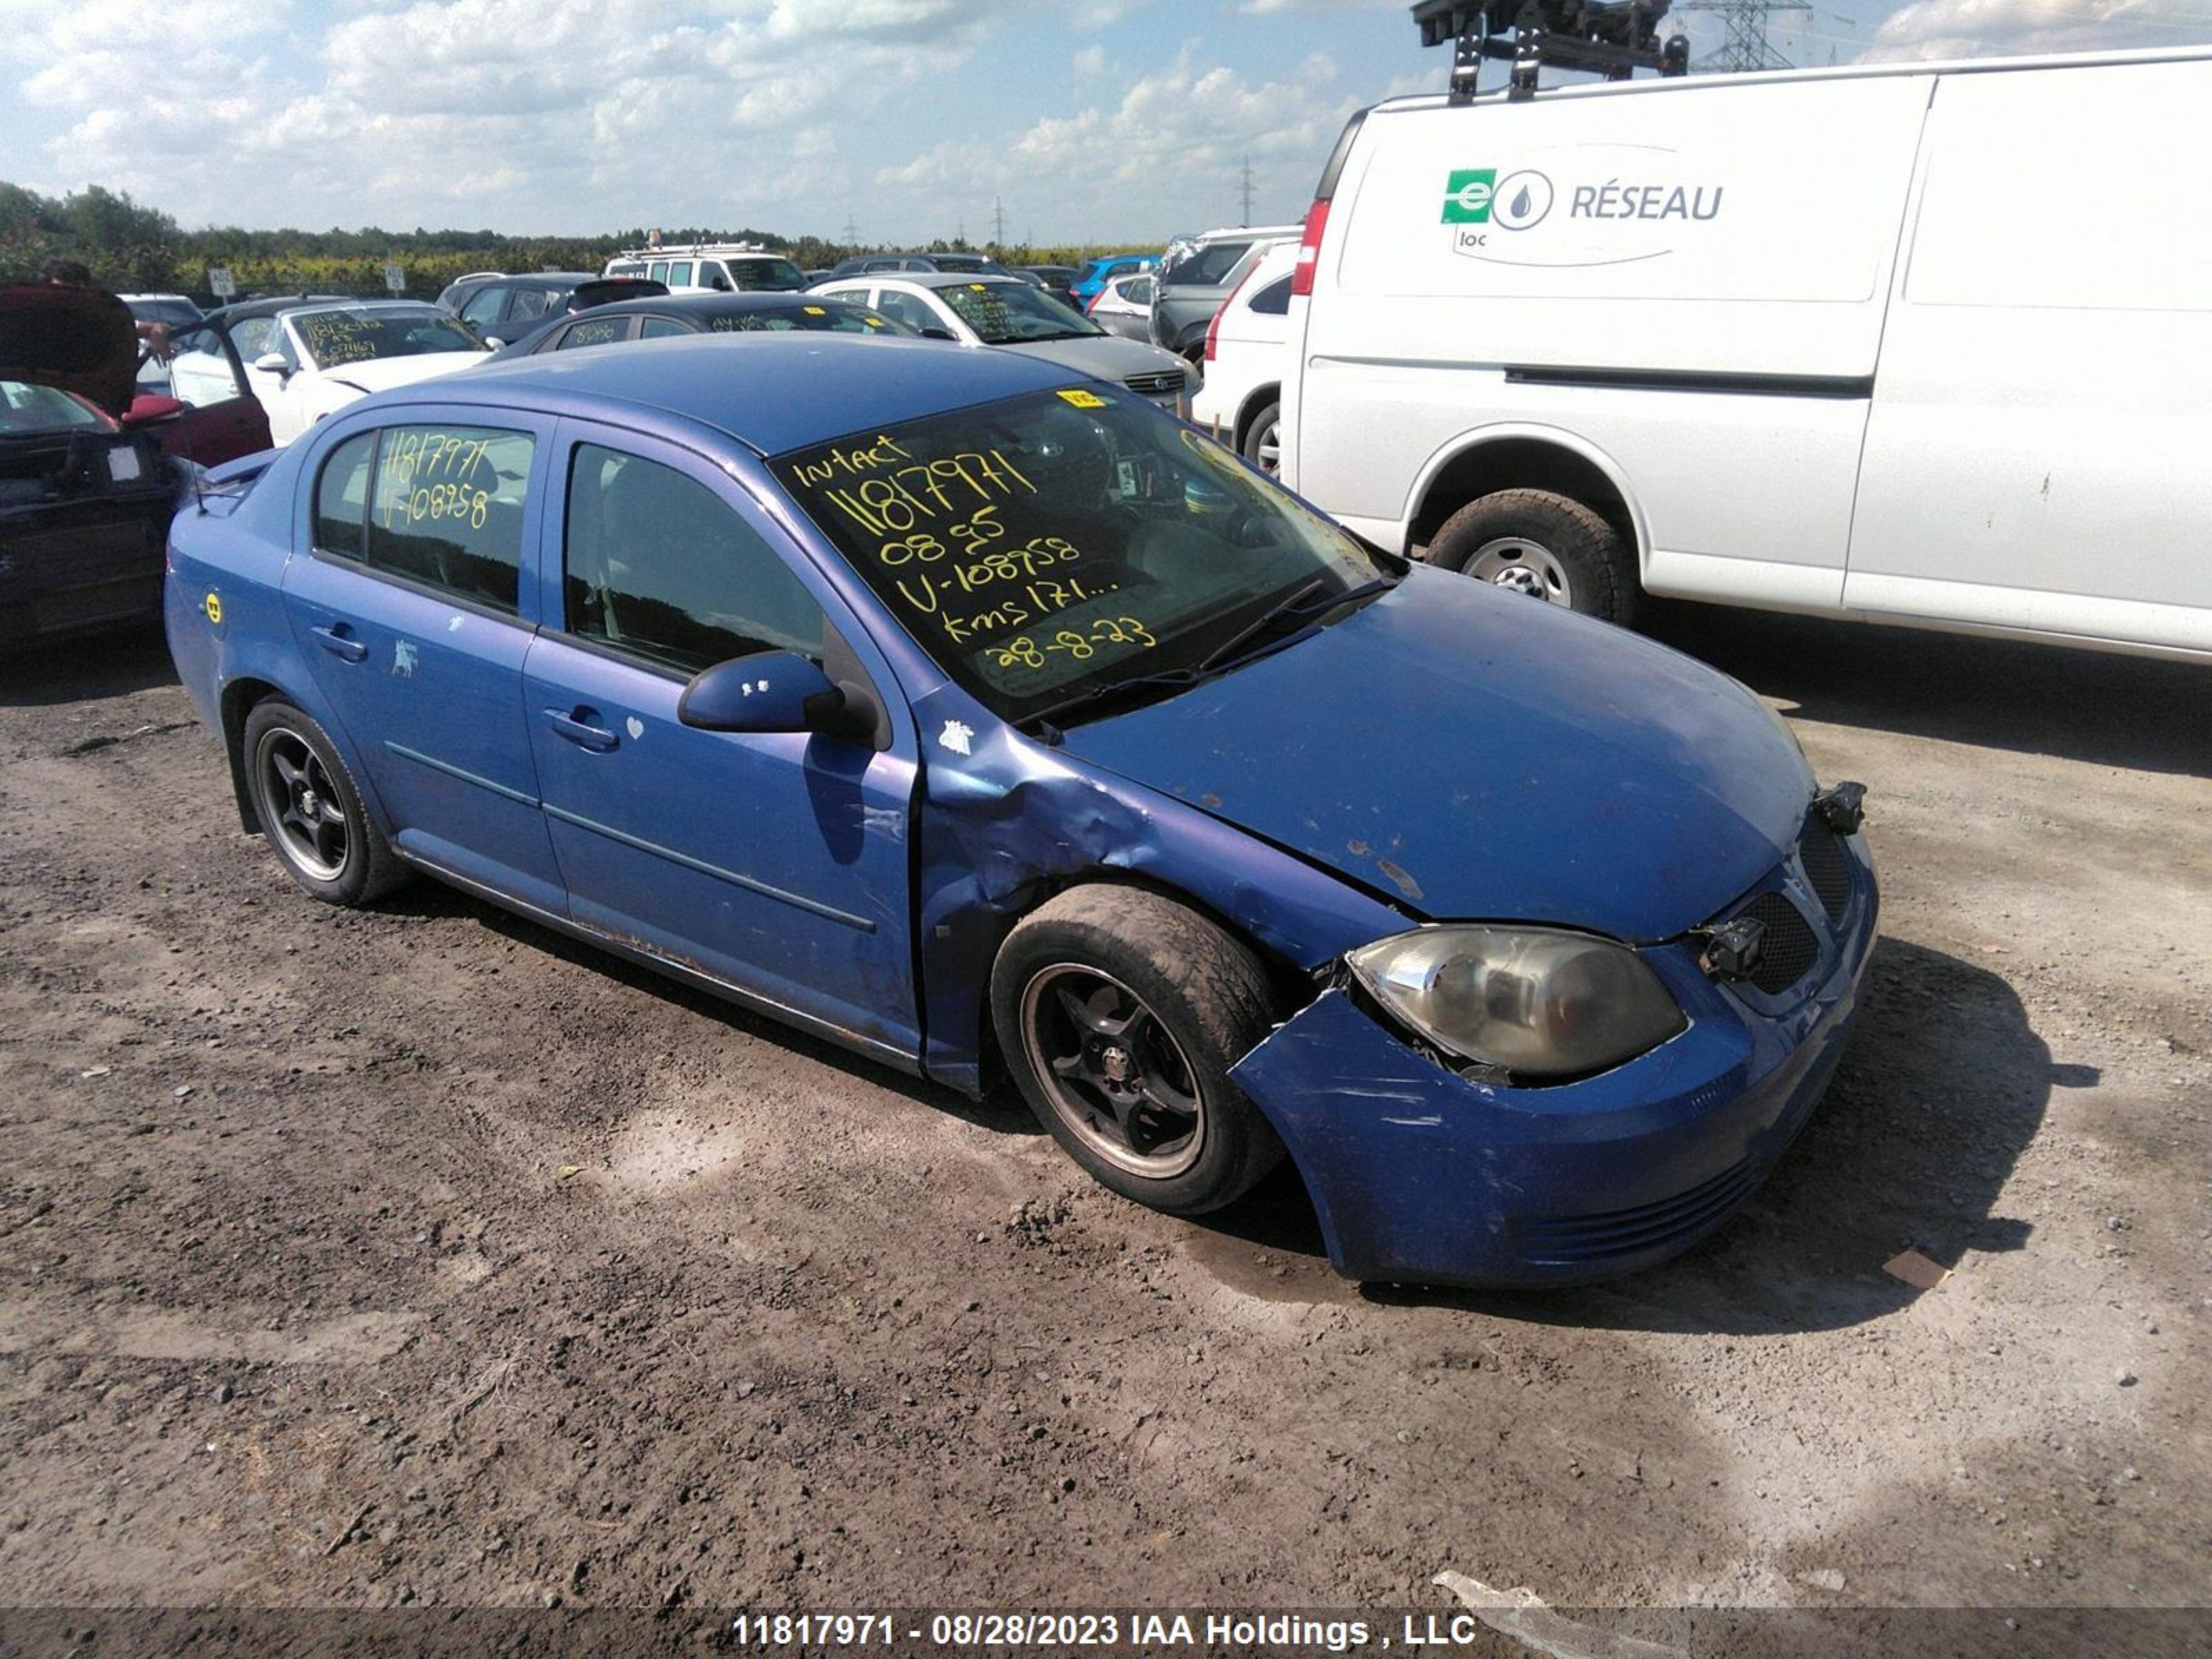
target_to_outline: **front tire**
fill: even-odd
[[[1054,898],[1018,925],[1001,946],[992,975],[992,1012],[1000,1048],[1030,1108],[1071,1158],[1109,1189],[1165,1213],[1190,1217],[1218,1209],[1243,1195],[1279,1163],[1285,1149],[1263,1116],[1228,1077],[1229,1070],[1271,1027],[1273,1009],[1264,972],[1250,951],[1213,924],[1180,904],[1140,889],[1098,884],[1075,889]]]
[[[1430,563],[1624,626],[1632,619],[1638,590],[1632,560],[1621,536],[1589,507],[1568,496],[1540,489],[1511,489],[1481,496],[1448,518],[1429,543]]]
[[[358,787],[328,734],[304,710],[272,697],[253,706],[246,720],[241,740],[249,795],[263,833],[295,881],[310,895],[325,902],[349,908],[366,903],[404,882],[407,873],[364,807]]]

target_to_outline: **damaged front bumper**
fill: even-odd
[[[1471,1285],[1559,1285],[1612,1278],[1666,1261],[1717,1229],[1756,1189],[1808,1118],[1842,1054],[1875,935],[1876,894],[1862,842],[1856,844],[1854,897],[1813,971],[1789,1002],[1740,996],[1700,974],[1687,946],[1660,947],[1646,956],[1683,1004],[1690,1027],[1657,1048],[1595,1077],[1553,1087],[1524,1088],[1474,1081],[1425,1057],[1340,988],[1326,992],[1244,1056],[1231,1075],[1273,1124],[1304,1179],[1336,1270],[1354,1280]]]

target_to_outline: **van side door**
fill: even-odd
[[[2204,445],[2212,426],[2212,149],[2203,142],[2212,63],[2195,60],[1948,75],[1940,81],[1923,150],[1909,251],[1894,287],[1863,456],[1844,598],[1847,609],[2169,648],[2212,652],[2212,475]]]

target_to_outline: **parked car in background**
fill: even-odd
[[[113,296],[95,289],[38,284],[0,289],[0,650],[156,617],[167,531],[177,501],[198,469],[160,442],[160,422],[176,412],[173,400],[138,394],[134,380],[139,347],[131,312]]]
[[[627,251],[609,260],[603,274],[607,277],[644,278],[665,283],[671,292],[799,291],[808,285],[805,273],[793,261],[750,244],[697,244]]]
[[[1214,230],[1171,243],[1156,275],[1151,337],[1156,343],[1195,362],[1201,357],[1206,332],[1215,313],[1252,264],[1273,243],[1298,238],[1300,227],[1293,225]]]
[[[643,277],[605,278],[591,272],[540,272],[472,282],[453,307],[441,295],[439,304],[454,312],[492,347],[510,343],[538,330],[550,319],[619,300],[667,293],[668,285]]]
[[[941,273],[904,273],[832,282],[815,292],[864,304],[927,337],[952,340],[967,346],[1013,348],[1097,379],[1117,383],[1175,414],[1188,415],[1190,386],[1196,379],[1178,359],[1148,344],[1113,336],[1036,288],[1013,276],[969,276]]]
[[[1055,296],[1080,312],[1082,306],[1073,296],[1071,285],[1079,273],[1078,268],[1054,264],[1032,264],[1013,267],[1014,274],[1031,278]]]
[[[1070,284],[1070,292],[1079,308],[1087,309],[1109,280],[1115,276],[1155,269],[1158,262],[1157,255],[1120,254],[1094,258],[1087,261]]]
[[[771,293],[724,295],[687,294],[618,302],[594,308],[587,314],[556,319],[526,337],[493,354],[490,362],[635,340],[648,340],[690,333],[824,332],[915,337],[915,331],[865,307],[824,296]]]
[[[2212,195],[2203,112],[2212,105],[2212,49],[1958,63],[1889,63],[1748,77],[1708,76],[1564,88],[1459,107],[1440,95],[1388,100],[1351,124],[1325,171],[1305,234],[1310,296],[1293,305],[1285,402],[1285,479],[1370,542],[1618,622],[1647,593],[2212,660],[2212,475],[2203,454],[2212,410],[2212,218],[2170,208]],[[2078,234],[2051,234],[2046,204],[2094,204]]]
[[[1127,272],[1109,279],[1094,297],[1085,313],[1093,323],[1121,337],[1149,343],[1152,297],[1155,277],[1150,270]]]
[[[914,272],[950,272],[995,276],[1012,275],[996,260],[988,256],[971,253],[908,252],[853,256],[839,262],[830,273],[832,278],[896,271]]]
[[[165,614],[179,678],[250,826],[313,900],[360,906],[417,871],[893,1066],[975,1097],[1002,1063],[1048,1132],[1102,1186],[1171,1214],[1213,1212],[1292,1159],[1338,1270],[1359,1280],[1542,1284],[1612,1277],[1680,1253],[1744,1204],[1809,1118],[1842,1054],[1875,936],[1877,893],[1854,784],[1820,790],[1789,730],[1746,689],[1670,649],[1367,548],[1207,439],[1115,388],[1026,356],[842,337],[750,334],[513,362],[364,399],[283,453],[239,464],[207,512],[177,519]],[[285,925],[260,913],[234,948],[258,953]]]
[[[172,394],[192,409],[220,413],[250,401],[263,412],[269,442],[288,444],[317,421],[365,393],[453,371],[481,362],[487,349],[481,338],[447,312],[430,303],[406,301],[304,301],[295,298],[258,301],[222,308],[172,338]]]
[[[1285,241],[1273,245],[1248,270],[1209,327],[1204,348],[1205,383],[1194,404],[1193,419],[1272,477],[1279,471],[1280,392],[1289,326],[1289,308],[1298,244]]]

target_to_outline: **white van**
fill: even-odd
[[[799,292],[807,286],[804,271],[788,258],[774,255],[755,243],[665,245],[621,252],[608,260],[602,275],[606,277],[646,278],[665,283],[672,294],[766,290]]]
[[[2212,656],[2212,49],[1584,85],[1452,106],[1442,95],[1392,100],[1353,119],[1330,160],[1301,243],[1284,391],[1283,477],[1364,538],[1620,621],[1639,592],[1994,633],[2171,657]]]

